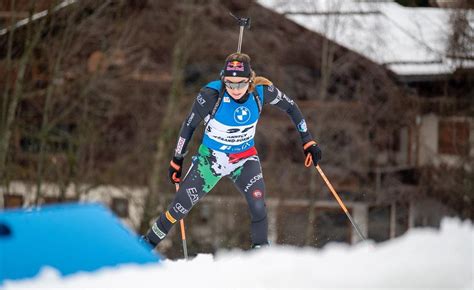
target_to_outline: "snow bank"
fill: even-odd
[[[257,251],[245,252],[240,250],[222,251],[213,256],[208,254],[201,254],[190,261],[177,261],[165,260],[162,264],[136,265],[128,265],[115,268],[103,269],[93,273],[80,273],[62,278],[54,269],[46,268],[34,279],[19,281],[7,281],[4,289],[19,289],[32,288],[36,289],[79,288],[143,288],[147,287],[160,288],[218,288],[222,289],[251,288],[312,288],[391,289],[474,289],[473,256],[474,227],[470,221],[462,222],[456,219],[444,219],[439,230],[424,228],[413,229],[400,238],[383,243],[377,244],[370,242],[351,246],[340,244],[330,244],[322,249],[275,246]]]

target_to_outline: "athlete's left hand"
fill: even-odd
[[[304,153],[306,158],[305,160],[305,164],[308,168],[313,162],[314,166],[317,166],[322,157],[322,153],[321,150],[318,145],[315,141],[310,141],[303,145]]]

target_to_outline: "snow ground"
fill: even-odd
[[[137,265],[125,265],[115,268],[104,269],[91,273],[79,273],[62,278],[55,269],[45,268],[36,278],[20,281],[7,281],[4,285],[5,289],[43,289],[138,288],[211,288],[228,289],[249,288],[270,289],[274,288],[355,289],[474,289],[473,255],[474,227],[470,221],[462,222],[456,219],[443,219],[440,229],[420,228],[412,229],[401,237],[379,244],[368,242],[351,246],[343,244],[330,244],[322,249],[275,246],[256,251],[247,251],[235,250],[218,252],[215,256],[208,254],[202,254],[189,261],[180,260],[176,261],[166,260],[159,264]]]

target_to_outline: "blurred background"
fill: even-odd
[[[273,81],[277,87],[296,100],[323,152],[321,166],[365,235],[379,243],[397,237],[414,227],[438,227],[444,215],[472,219],[474,192],[474,3],[468,0],[342,1],[317,0],[309,1],[250,0],[240,1],[167,0],[0,0],[0,209],[25,208],[64,202],[103,202],[135,232],[143,233],[174,196],[174,186],[168,182],[167,171],[180,127],[201,87],[217,78],[226,56],[237,49],[239,29],[229,12],[251,19],[251,29],[244,32],[242,51],[252,56],[253,70]],[[285,113],[266,105],[257,131],[256,140],[265,178],[271,243],[321,247],[330,242],[356,243],[358,238],[349,221],[315,170],[304,167],[302,149],[296,129]],[[244,199],[229,180],[223,180],[186,217],[189,254],[215,251],[220,248],[249,248],[249,216]],[[181,241],[176,227],[158,249],[169,257],[181,256]],[[185,167],[201,142],[201,127],[194,135]]]

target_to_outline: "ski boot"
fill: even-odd
[[[140,243],[151,250],[151,251],[158,245],[154,243],[146,236],[146,235],[142,235],[139,240]]]

